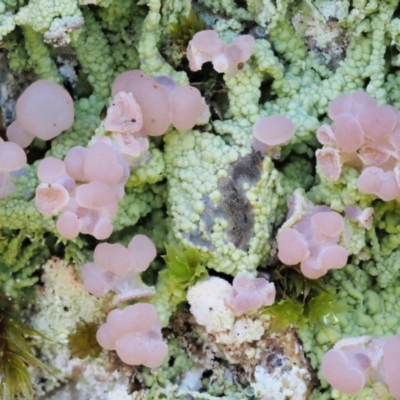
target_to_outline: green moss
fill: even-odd
[[[25,336],[38,336],[44,338],[39,332],[31,328],[19,319],[11,309],[11,303],[2,301],[2,306],[0,306],[0,398],[3,400],[28,399],[33,399],[33,393],[30,374],[28,370],[28,365],[40,368],[49,373],[50,372],[45,365],[35,358],[28,342]]]
[[[185,250],[167,245],[165,245],[167,254],[163,257],[168,268],[160,272],[160,279],[164,281],[171,289],[175,294],[179,292],[182,296],[174,297],[176,304],[177,304],[186,299],[186,291],[188,287],[192,286],[198,281],[206,279],[208,276],[207,270],[203,264],[202,266],[200,253],[195,248],[190,248]]]
[[[352,310],[352,307],[340,301],[336,289],[327,284],[327,279],[323,278],[316,280],[312,280],[303,276],[298,269],[293,267],[281,266],[274,271],[271,278],[277,288],[278,296],[281,300],[266,308],[261,312],[273,316],[269,330],[283,332],[290,326],[298,328],[303,329],[308,325],[312,325],[316,329],[329,331],[329,326],[337,324],[339,320],[338,315],[343,312]]]
[[[47,246],[41,241],[30,242],[26,237],[22,230],[16,235],[10,232],[3,232],[3,236],[0,240],[0,286],[3,293],[9,297],[18,300],[19,304],[28,302],[32,292],[26,289],[32,286],[38,281],[38,277],[34,276],[34,272],[49,258],[49,251]]]
[[[186,51],[187,46],[189,42],[197,32],[207,29],[205,22],[201,17],[197,15],[193,8],[188,15],[181,15],[176,23],[171,24],[170,31],[172,38],[176,45],[178,45],[182,51]]]
[[[178,247],[166,245],[167,254],[163,257],[166,263],[166,269],[161,270],[156,286],[156,294],[151,300],[158,312],[163,326],[166,326],[170,317],[176,310],[179,304],[186,300],[187,289],[195,283],[208,277],[208,273],[201,259],[200,253],[196,249],[192,248],[184,250]]]
[[[96,334],[98,329],[98,325],[94,323],[82,322],[78,322],[76,326],[76,332],[68,334],[68,345],[70,349],[72,358],[78,358],[83,359],[90,356],[94,358],[98,356],[102,350],[101,346],[97,343]]]

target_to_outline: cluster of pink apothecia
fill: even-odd
[[[289,205],[288,222],[298,209],[304,209],[301,217],[290,226],[281,228],[278,235],[278,257],[280,261],[287,265],[295,265],[300,264],[301,271],[303,275],[310,279],[315,279],[319,278],[327,273],[329,269],[338,269],[342,268],[346,265],[348,257],[348,253],[346,249],[338,244],[341,235],[344,229],[344,221],[342,216],[338,213],[325,206],[315,206],[308,202],[300,205],[303,199],[298,190],[288,200]]]
[[[396,399],[400,399],[400,382],[399,378],[400,360],[400,334],[389,337],[382,337],[374,338],[367,336],[339,340],[332,349],[323,356],[321,369],[323,374],[329,383],[335,388],[342,392],[352,394],[356,393],[362,389],[369,380],[385,383],[388,387],[391,395]]]
[[[89,234],[100,240],[108,238],[113,230],[112,219],[118,211],[118,202],[124,197],[124,186],[129,176],[133,159],[137,160],[149,147],[148,136],[158,136],[164,134],[172,122],[176,129],[190,130],[208,109],[198,89],[190,86],[178,86],[172,79],[165,77],[155,80],[139,70],[123,72],[117,77],[112,86],[113,101],[108,110],[103,125],[109,135],[93,138],[88,149],[80,146],[71,148],[63,161],[47,156],[38,166],[38,176],[41,182],[36,191],[36,204],[39,211],[48,216],[58,214],[57,229],[61,235],[69,239],[77,237],[80,233]],[[46,86],[59,86],[46,80]]]
[[[343,165],[347,165],[361,171],[357,182],[358,188],[361,192],[375,195],[385,201],[390,201],[400,197],[400,111],[389,105],[379,106],[374,98],[362,91],[358,91],[351,94],[341,95],[330,104],[328,115],[333,121],[333,125],[322,125],[317,132],[317,138],[324,147],[316,152],[317,161],[325,175],[330,179],[336,180],[340,177]]]
[[[139,274],[147,269],[158,253],[152,241],[146,235],[136,235],[132,239],[127,248],[120,244],[100,243],[95,248],[93,262],[84,264],[82,271],[83,285],[88,292],[98,297],[104,296],[110,291],[114,291],[117,295],[114,299],[114,303],[120,304],[128,300],[155,295],[155,291],[141,282]],[[162,337],[161,324],[155,307],[151,304],[140,302],[122,309],[114,309],[108,314],[106,323],[100,326],[96,336],[99,343],[105,350],[115,350],[123,362],[132,365],[143,365],[153,369],[160,366],[168,353],[168,348]]]

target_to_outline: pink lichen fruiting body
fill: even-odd
[[[171,115],[171,121],[175,128],[179,130],[187,130],[193,128],[199,118],[203,108],[201,93],[198,89],[190,86],[178,86],[170,92]]]
[[[387,384],[391,395],[396,399],[400,399],[400,383],[399,379],[400,361],[400,335],[389,337],[374,338],[367,336],[339,340],[334,347],[323,356],[321,367],[322,372],[328,383],[336,389],[345,393],[354,394],[360,391],[370,379]]]
[[[6,134],[9,141],[14,143],[17,144],[23,148],[25,148],[29,146],[32,142],[34,140],[35,136],[24,129],[22,127],[19,122],[15,120],[7,127]]]
[[[124,186],[130,174],[130,169],[129,165],[133,158],[133,153],[144,151],[148,146],[148,140],[143,138],[140,133],[135,133],[136,137],[127,142],[122,137],[117,141],[105,136],[94,138],[88,149],[78,146],[69,150],[64,161],[49,157],[43,158],[38,167],[38,176],[42,184],[37,190],[36,203],[39,210],[48,216],[61,212],[60,219],[57,223],[57,228],[61,235],[70,239],[76,237],[80,233],[89,234],[100,240],[108,238],[113,230],[112,219],[118,211],[118,201],[124,197]],[[66,202],[65,192],[62,187],[68,192],[69,197]],[[53,188],[43,186],[43,184],[53,185]]]
[[[37,137],[43,140],[49,140],[57,136],[63,131],[69,128],[74,123],[74,106],[72,98],[66,90],[61,86],[49,80],[40,79],[29,86],[18,99],[16,105],[16,109],[17,121],[24,130]]]
[[[88,292],[96,296],[101,296],[111,290],[117,293],[116,303],[126,300],[143,296],[148,296],[154,293],[153,289],[146,286],[141,282],[139,274],[147,269],[157,255],[155,247],[151,240],[144,235],[135,235],[127,248],[119,244],[102,243],[97,245],[94,252],[94,263],[89,263],[84,265],[82,271],[83,283]]]
[[[161,325],[156,311],[153,305],[144,303],[137,303],[122,310],[115,309],[109,313],[107,318],[107,322],[100,327],[96,335],[99,343],[102,347],[108,350],[115,350],[122,361],[130,365],[143,365],[152,368],[156,368],[160,366],[168,353],[168,349],[167,344],[163,341],[161,331]]]
[[[215,31],[211,30],[205,30],[196,33],[193,38],[189,43],[187,49],[187,57],[189,61],[189,66],[192,71],[197,71],[201,69],[203,64],[211,61],[215,70],[221,73],[226,73],[227,79],[231,78],[244,68],[244,63],[250,58],[255,41],[251,35],[243,35],[239,36],[231,43],[227,45],[220,39]]]
[[[14,143],[10,142],[6,142],[0,138],[0,199],[3,199],[12,194],[16,189],[15,185],[12,181],[10,173],[12,172],[21,170],[26,163],[27,159],[26,155],[22,148],[18,145]]]
[[[329,269],[338,269],[342,268],[346,265],[348,257],[348,253],[346,249],[338,244],[341,235],[344,229],[344,224],[343,217],[338,213],[325,206],[316,206],[306,202],[298,207],[305,209],[302,217],[297,219],[292,226],[285,226],[279,231],[278,238],[278,257],[280,261],[287,265],[293,265],[300,264],[301,271],[303,275],[310,279],[315,279],[319,278],[327,273]],[[292,209],[296,209],[297,196],[294,194],[288,201]]]
[[[189,61],[189,66],[192,71],[197,71],[201,69],[204,63],[212,61],[213,57],[217,54],[222,53],[225,45],[219,38],[218,35],[215,31],[211,30],[205,30],[196,33],[191,40],[188,45],[187,52],[187,57]]]
[[[398,150],[400,146],[400,112],[390,105],[378,106],[376,100],[363,91],[358,91],[351,94],[341,95],[331,103],[328,114],[333,120],[333,126],[323,125],[317,130],[317,138],[324,147],[316,152],[317,161],[326,177],[332,180],[340,179],[343,164],[356,169],[361,173],[358,179],[358,188],[360,192],[375,195],[385,201],[391,201],[400,197],[400,171],[398,159]]]
[[[119,75],[115,80],[112,86],[112,94],[114,98],[121,91],[132,94],[135,100],[139,104],[143,117],[143,130],[150,136],[159,136],[165,133],[171,123],[170,114],[169,97],[168,93],[163,86],[140,70],[127,71]]]
[[[258,309],[262,306],[269,306],[273,304],[275,300],[276,292],[274,284],[269,282],[264,278],[252,278],[245,274],[239,274],[234,279],[232,284],[233,288],[232,295],[226,298],[225,301],[226,305],[230,308],[237,317],[250,311],[254,311]]]
[[[25,153],[20,146],[14,143],[1,141],[0,144],[0,171],[12,172],[18,170],[24,166],[27,162],[27,158]]]
[[[116,94],[111,105],[107,111],[107,115],[104,121],[104,128],[108,131],[126,134],[131,134],[140,131],[143,125],[143,117],[141,108],[135,99],[132,93],[128,93],[121,91]]]
[[[69,198],[69,193],[62,185],[54,183],[56,184],[41,184],[37,187],[35,200],[37,209],[39,210],[39,212],[46,216],[50,216],[60,211],[68,204]]]
[[[111,186],[119,182],[123,174],[124,167],[118,161],[116,151],[109,145],[103,142],[96,142],[86,151],[83,167],[84,176],[86,181],[101,181]]]
[[[278,158],[280,154],[280,146],[287,144],[293,136],[295,132],[295,125],[286,117],[282,115],[274,115],[259,119],[253,126],[253,141],[252,146],[254,150],[270,156],[274,158]]]

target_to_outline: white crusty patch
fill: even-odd
[[[306,398],[307,386],[305,378],[309,376],[309,370],[294,365],[288,370],[283,372],[280,368],[272,373],[268,372],[268,370],[262,366],[256,366],[254,373],[255,382],[251,384],[257,396],[264,396],[271,397],[275,400],[283,400],[287,399],[296,400],[303,400]]]
[[[191,307],[190,309],[198,324],[204,326],[208,333],[215,333],[231,329],[234,323],[235,318],[233,313],[225,304],[225,298],[233,295],[233,288],[228,282],[223,279],[216,277],[212,277],[207,280],[196,284],[190,288],[187,295],[187,299]]]

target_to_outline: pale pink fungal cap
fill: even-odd
[[[159,136],[165,133],[171,122],[170,117],[169,96],[167,90],[155,80],[139,70],[127,71],[119,75],[115,80],[112,86],[112,92],[113,98],[122,91],[132,94],[139,105],[143,116],[143,130],[150,136]]]
[[[42,160],[41,160],[38,166],[37,173],[39,180],[44,183],[51,184],[55,182],[60,178],[67,174],[64,162],[62,160],[52,157],[46,157]]]
[[[140,70],[130,70],[122,73],[117,76],[112,85],[111,91],[113,99],[119,92],[133,93],[134,88],[135,84],[138,80],[144,80],[150,83],[152,82],[152,78],[147,75],[147,74]]]
[[[341,114],[336,118],[333,126],[333,130],[337,144],[340,148],[342,150],[346,152],[354,152],[358,150],[364,143],[364,133],[360,124],[356,118],[350,114]]]
[[[69,194],[67,190],[62,185],[58,184],[49,184],[43,183],[38,186],[36,190],[36,195],[35,200],[36,206],[40,213],[47,216],[51,216],[60,211],[66,206],[69,200]]]
[[[321,369],[323,374],[331,386],[332,386],[342,392],[351,394],[356,393],[362,389],[368,380],[368,376],[366,371],[369,366],[369,359],[362,353],[356,354],[353,356],[346,354],[343,350],[337,349],[332,349],[325,354],[322,360]]]
[[[113,137],[118,146],[121,150],[122,154],[126,157],[128,161],[138,157],[143,153],[147,151],[149,147],[149,141],[143,131],[140,131],[133,135],[130,135],[118,133],[114,133]]]
[[[116,345],[116,341],[120,335],[122,335],[126,332],[125,327],[127,320],[124,316],[123,310],[115,309],[108,314],[106,323],[100,326],[97,332],[96,336],[97,340],[101,347],[107,350],[115,350]],[[113,329],[110,329],[112,325]],[[125,310],[129,308],[128,306]]]
[[[342,268],[347,264],[348,252],[344,247],[337,245],[345,227],[343,217],[338,213],[325,206],[315,206],[308,202],[297,192],[289,199],[289,216],[284,228],[280,230],[277,241],[278,247],[278,257],[280,261],[287,265],[293,265],[300,264],[300,268],[303,275],[310,279],[316,279],[324,275],[331,269],[338,269]]]
[[[218,34],[212,30],[205,30],[195,34],[193,38],[189,43],[187,50],[187,57],[189,61],[189,66],[192,71],[197,71],[201,69],[203,64],[211,61],[215,70],[221,73],[226,73],[228,78],[232,77],[239,71],[243,69],[244,63],[250,58],[255,41],[251,35],[243,35],[239,36],[231,43],[227,45],[219,39]]]
[[[110,219],[106,217],[100,217],[95,225],[93,229],[93,231],[89,232],[88,233],[93,235],[96,239],[101,240],[108,239],[106,238],[110,237],[113,231],[113,225]]]
[[[190,86],[178,86],[170,93],[171,115],[171,121],[175,128],[182,131],[193,128],[200,116],[203,110],[203,104],[200,92],[197,88]]]
[[[156,82],[164,87],[168,94],[172,94],[171,93],[174,89],[178,87],[178,86],[174,79],[168,76],[160,76],[154,78]]]
[[[113,132],[117,132],[125,134],[131,134],[141,130],[143,123],[143,118],[141,109],[139,105],[132,94],[121,91],[116,94],[111,105],[107,111],[107,115],[104,121],[104,128],[108,131]]]
[[[236,38],[233,43],[226,45],[224,55],[226,59],[224,67],[222,62],[218,67],[217,63],[217,59],[219,56],[214,57],[213,61],[214,69],[218,72],[226,72],[228,78],[235,76],[238,72],[244,68],[244,64],[250,57],[252,53],[253,47],[255,42],[254,38],[250,35],[241,35]]]
[[[354,394],[363,388],[366,383],[370,380],[381,382],[387,384],[391,395],[396,399],[400,399],[400,383],[399,379],[400,357],[400,335],[396,335],[388,338],[383,337],[375,338],[364,336],[340,340],[335,344],[334,348],[326,353],[322,360],[322,372],[329,383],[336,389],[345,393]]]
[[[99,212],[82,208],[78,208],[75,212],[68,210],[72,214],[63,213],[57,222],[59,222],[61,217],[64,217],[64,214],[68,214],[68,218],[63,219],[63,226],[60,225],[59,231],[63,236],[67,237],[62,229],[66,230],[67,228],[73,231],[77,230],[76,237],[80,233],[92,235],[98,240],[102,240],[107,238],[111,235],[113,228],[111,221],[106,217],[102,217]],[[58,223],[56,227],[59,227]]]
[[[316,152],[318,162],[325,175],[330,179],[334,180],[339,177],[338,166],[347,165],[361,172],[357,183],[359,191],[369,194],[373,194],[385,201],[390,201],[400,197],[400,170],[396,165],[399,157],[398,152],[400,148],[400,112],[391,106],[378,106],[376,100],[364,92],[359,91],[352,94],[340,96],[331,103],[329,114],[334,121],[333,127],[321,126],[316,135],[325,148]]]
[[[390,201],[400,197],[400,189],[397,182],[395,175],[393,171],[387,171],[383,173],[381,182],[376,193],[378,197],[385,201]]]
[[[319,212],[315,214],[311,217],[311,225],[314,230],[315,231],[324,235],[331,238],[340,235],[344,227],[344,223],[343,218],[339,213],[332,211],[328,211],[326,212]]]
[[[322,245],[318,250],[305,260],[300,263],[301,272],[305,276],[310,279],[317,279],[325,275],[331,269],[340,269],[344,267],[347,263],[348,255],[348,251],[344,247],[336,245]]]
[[[317,138],[320,143],[324,145],[328,145],[332,146],[336,145],[336,141],[334,133],[331,126],[329,125],[323,124],[325,125],[320,126],[317,131]]]
[[[96,142],[88,149],[86,153],[83,167],[85,179],[89,181],[101,181],[111,185],[118,183],[123,175],[123,166],[118,161],[116,151],[109,145],[103,142]]]
[[[365,164],[369,166],[379,166],[385,163],[389,160],[390,156],[388,152],[381,150],[378,146],[370,145],[365,145],[359,150],[358,155]]]
[[[116,215],[118,208],[118,204],[114,194],[110,186],[103,182],[97,181],[93,181],[87,184],[83,184],[77,187],[75,196],[77,204],[81,207],[92,210],[96,210],[102,213],[106,217],[111,218]]]
[[[400,125],[399,116],[396,123],[396,124],[389,138],[389,140],[391,144],[396,150],[400,150]]]
[[[10,172],[18,170],[26,164],[27,160],[26,154],[20,146],[14,143],[10,142],[6,142],[2,141],[0,144],[0,171]]]
[[[7,127],[6,134],[9,141],[17,144],[23,148],[25,148],[29,146],[32,142],[35,136],[24,129],[22,127],[16,119],[14,122],[13,122]]]
[[[400,399],[400,381],[399,377],[400,365],[400,335],[398,334],[387,339],[384,345],[383,350],[383,369],[385,377],[385,381],[388,385],[390,393],[395,399]]]
[[[216,54],[212,59],[212,63],[215,71],[219,73],[224,73],[229,71],[230,63],[225,50],[224,52]]]
[[[57,84],[48,80],[40,79],[29,86],[22,94],[17,101],[16,108],[17,120],[22,128],[33,135],[43,140],[49,140],[57,136],[63,131],[69,128],[74,123],[74,107],[72,98],[64,88]]]
[[[109,271],[116,275],[121,276],[127,274],[132,268],[132,260],[128,251],[125,247],[118,243],[114,244],[102,243],[97,245],[94,252],[94,263],[100,268],[106,271]]]
[[[280,261],[287,265],[295,265],[305,260],[309,257],[310,253],[308,246],[307,241],[301,233],[294,229],[290,228],[285,228],[280,231],[278,238],[278,257]]]
[[[335,120],[339,115],[349,113],[350,108],[352,103],[351,96],[350,94],[344,94],[337,97],[331,102],[329,106],[328,113],[329,117],[333,120]]]
[[[84,270],[89,272],[84,274],[83,281],[85,288],[91,293],[95,295],[104,294],[112,289],[117,295],[113,302],[118,303],[134,298],[150,296],[154,294],[154,290],[144,285],[140,279],[139,273],[147,269],[150,263],[156,257],[156,251],[153,243],[145,235],[137,235],[132,240],[133,245],[128,249],[119,244],[102,243],[96,246],[94,253],[94,263],[85,265]],[[93,281],[89,280],[94,276]],[[99,288],[96,287],[98,281]]]
[[[393,172],[391,171],[384,172],[383,170],[377,167],[366,167],[362,172],[358,179],[357,184],[359,190],[364,193],[376,195],[385,201],[391,201],[400,196],[400,189],[397,183],[396,178]]]
[[[316,155],[317,161],[326,177],[334,181],[335,180],[339,179],[342,171],[342,164],[338,150],[333,148],[324,148],[316,150]]]
[[[84,170],[84,165],[87,149],[81,146],[77,146],[70,149],[67,154],[64,160],[65,167],[67,172],[71,177],[77,181],[84,181],[85,177]]]
[[[86,290],[93,295],[99,297],[103,296],[109,291],[111,286],[110,283],[113,279],[112,273],[107,273],[101,270],[93,263],[88,263],[83,266],[82,271],[82,276],[83,284]]]
[[[361,226],[368,229],[371,228],[373,220],[374,213],[374,209],[371,207],[366,208],[363,210],[358,207],[359,206],[353,205],[351,206],[346,206],[345,209],[345,214],[347,218],[358,223]]]
[[[348,258],[348,251],[344,247],[337,245],[328,246],[323,248],[320,252],[318,256],[318,262],[320,269],[325,271],[324,274],[331,269],[340,269],[346,266]]]
[[[239,49],[240,49],[240,57],[232,61],[239,62],[237,63],[243,62],[243,63],[247,61],[251,56],[255,42],[255,40],[253,36],[249,35],[241,35],[237,37],[236,37],[234,41],[235,42],[230,43],[235,46]],[[228,58],[230,57],[228,51]]]
[[[275,300],[276,292],[274,284],[269,282],[264,278],[252,278],[245,274],[240,274],[233,279],[233,291],[232,296],[225,299],[226,305],[232,309],[233,312],[237,317],[250,311],[254,311],[258,309],[262,306],[269,306],[273,304]]]
[[[396,164],[393,170],[394,176],[396,180],[398,186],[400,187],[400,163],[396,163]]]
[[[288,142],[293,136],[295,132],[295,126],[287,117],[280,115],[271,116],[262,118],[257,121],[253,127],[253,135],[255,139],[264,144],[268,146],[276,146],[284,144]]]
[[[147,236],[143,235],[135,235],[132,239],[128,246],[128,250],[133,260],[133,266],[135,270],[141,272],[147,269],[152,261],[154,260],[157,254],[156,248],[154,244]]]
[[[57,226],[58,231],[64,236],[68,238],[68,236],[76,235],[75,237],[80,233],[92,235],[99,240],[103,240],[107,238],[112,234],[113,226],[109,216],[113,210],[115,213],[115,208],[107,207],[97,210],[80,207],[76,204],[76,199],[71,198],[66,208],[66,211],[62,213],[58,221]]]
[[[123,337],[116,342],[116,351],[123,362],[129,365],[144,365],[150,368],[156,368],[160,366],[168,353],[168,347],[164,342],[160,341],[155,342],[153,341],[147,341],[137,337]]]
[[[205,30],[196,33],[193,38],[189,43],[187,49],[187,57],[189,62],[189,66],[192,71],[197,71],[201,69],[204,63],[212,61],[215,55],[224,51],[225,44],[219,39],[218,35],[215,31],[211,30]]]
[[[10,176],[9,172],[4,171],[0,171],[0,199],[3,199],[15,192],[16,188],[11,179]]]
[[[221,51],[225,44],[219,39],[217,32],[213,30],[204,30],[196,33],[193,37],[189,44],[195,47],[199,51],[203,53],[210,54],[215,54]]]
[[[373,141],[379,141],[389,136],[393,130],[397,122],[397,116],[394,110],[389,106],[371,106],[363,109],[358,113],[357,118],[367,138]]]
[[[161,365],[168,353],[168,348],[166,344],[162,339],[161,330],[161,325],[156,311],[153,305],[142,303],[138,303],[121,310],[114,310],[110,312],[107,318],[107,322],[100,327],[97,333],[97,340],[102,347],[108,350],[115,350],[122,361],[130,365],[143,365],[152,368],[156,368]]]
[[[351,94],[346,94],[339,96],[331,102],[329,107],[328,114],[331,119],[335,121],[340,115],[345,114],[351,114],[354,116],[358,114],[362,109],[374,106],[378,106],[376,100],[364,91],[357,91]]]
[[[79,234],[80,230],[82,226],[82,222],[79,219],[76,214],[70,211],[64,211],[59,217],[56,224],[57,230],[62,236],[68,239],[72,239],[76,238]]]
[[[254,151],[259,152],[263,154],[265,154],[272,150],[272,147],[267,145],[267,144],[261,142],[255,138],[253,138],[252,147]]]

